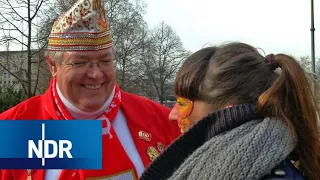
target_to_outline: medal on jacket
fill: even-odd
[[[147,153],[148,155],[150,160],[153,161],[154,161],[159,154],[157,150],[157,149],[152,146],[150,146],[149,148],[148,146]]]
[[[28,172],[27,180],[32,180],[32,175],[31,177],[32,170],[30,169],[27,170]]]
[[[158,141],[157,146],[158,150],[161,152],[163,152],[164,148],[163,144],[159,142]]]
[[[143,131],[139,131],[138,134],[140,139],[147,141],[151,141],[152,136],[151,133],[148,133]]]

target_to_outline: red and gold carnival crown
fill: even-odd
[[[49,39],[48,46],[48,50],[59,51],[68,51],[91,50],[98,50],[108,48],[112,46],[112,39],[110,31],[108,22],[106,16],[106,11],[104,8],[104,0],[79,0],[66,12],[55,21],[53,25]]]

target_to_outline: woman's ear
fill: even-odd
[[[55,77],[57,72],[57,68],[55,63],[52,59],[51,57],[47,56],[46,55],[46,60],[48,64],[49,68],[50,71],[53,77]]]

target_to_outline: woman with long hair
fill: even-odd
[[[194,53],[187,59],[179,70],[175,82],[175,93],[177,97],[177,101],[169,116],[171,120],[177,121],[183,134],[162,153],[146,170],[141,177],[141,180],[173,179],[171,180],[222,179],[305,179],[320,180],[320,164],[319,153],[320,147],[318,125],[319,116],[317,106],[307,77],[304,71],[293,57],[283,54],[262,56],[256,49],[249,45],[242,43],[230,43],[220,46],[204,48]]]

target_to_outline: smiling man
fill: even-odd
[[[86,179],[137,179],[143,171],[156,156],[180,134],[177,124],[168,120],[169,109],[145,98],[121,91],[116,81],[116,71],[112,46],[112,39],[107,20],[105,16],[104,2],[99,0],[79,0],[74,6],[55,21],[49,39],[48,48],[45,54],[52,77],[49,87],[45,94],[33,97],[0,114],[0,119],[12,120],[16,119],[21,120],[35,119],[42,120],[61,120],[84,119],[101,120],[103,125],[102,133],[103,145],[103,170],[0,170],[0,180],[25,179],[47,180]]]

